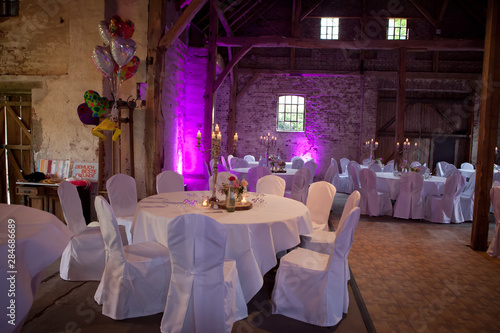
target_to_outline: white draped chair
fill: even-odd
[[[350,161],[349,159],[345,158],[341,158],[340,161],[341,172],[343,175],[347,175],[348,173],[347,166]]]
[[[179,216],[168,222],[167,242],[172,266],[172,275],[161,325],[161,332],[167,333],[188,332],[230,332],[234,322],[248,316],[247,308],[239,280],[236,262],[230,259],[225,259],[227,232],[225,227],[210,217],[198,214],[186,214]]]
[[[234,177],[237,179],[238,177],[233,174],[229,172],[221,172],[217,174],[217,182],[216,187],[220,189],[221,188],[223,183],[227,184],[230,182],[229,179],[230,177]],[[213,177],[212,175],[209,179],[209,190],[212,191],[213,187]]]
[[[104,242],[98,222],[92,222],[92,226],[86,224],[79,195],[76,186],[66,181],[62,181],[59,185],[57,192],[59,197],[65,220],[69,228],[74,234],[62,254],[60,265],[60,276],[63,280],[74,281],[100,281],[104,270],[105,262],[105,253]],[[125,246],[128,244],[125,226],[119,226],[119,231],[122,242]]]
[[[393,172],[394,170],[394,160],[391,160],[387,162],[383,169],[383,172]]]
[[[323,181],[313,183],[309,186],[308,195],[306,205],[310,212],[313,228],[313,230],[328,230],[328,223],[330,211],[332,206],[336,191],[335,187],[330,183]]]
[[[245,160],[249,162],[255,162],[255,157],[252,155],[245,155],[244,157],[244,161]]]
[[[324,180],[333,184],[338,192],[347,193],[349,188],[349,180],[348,175],[341,175],[339,172],[338,165],[334,159],[331,160],[333,160],[326,173],[325,174],[325,178]]]
[[[372,163],[367,167],[371,170],[377,173],[378,172],[382,172],[382,167],[377,163]]]
[[[295,173],[293,181],[292,189],[289,195],[290,198],[301,202],[306,204],[307,200],[308,193],[309,187],[309,180],[311,176],[309,169],[305,168],[301,168]],[[284,195],[288,197],[288,193]]]
[[[267,163],[266,159],[264,158],[262,159],[260,159],[258,163],[258,166],[262,167],[266,167]]]
[[[445,184],[444,195],[439,197],[435,196],[427,196],[425,203],[425,219],[432,222],[441,223],[460,223],[464,221],[460,201],[460,195],[465,184],[465,178],[460,174],[455,174],[455,175],[448,177]]]
[[[291,166],[292,169],[301,169],[304,165],[304,160],[299,156],[294,156],[291,160],[292,165]]]
[[[349,179],[349,186],[348,193],[350,193],[355,190],[360,190],[359,181],[359,174],[360,168],[359,164],[355,161],[350,161],[347,167]]]
[[[461,176],[461,173],[455,166],[451,164],[447,164],[444,168],[445,168],[445,170],[442,176],[446,178],[450,177],[451,176],[456,174],[460,174]]]
[[[474,166],[471,163],[465,162],[463,163],[462,163],[460,168],[466,170],[474,170]]]
[[[228,155],[227,160],[227,168],[225,168],[229,170],[233,168],[232,167],[231,161],[234,156],[232,155]]]
[[[303,167],[309,169],[311,173],[311,179],[309,183],[312,184],[314,180],[314,176],[318,166],[316,162],[312,159],[311,159],[304,163]]]
[[[460,196],[460,202],[462,210],[463,217],[465,221],[472,221],[473,217],[474,199],[475,187],[476,173],[475,171],[469,176],[469,181],[465,183],[464,188]]]
[[[231,160],[231,169],[240,168],[248,168],[249,166],[249,162],[241,158],[233,157]]]
[[[222,154],[221,157],[221,162],[225,169],[225,171],[228,171],[230,169],[229,166],[228,162],[227,162],[225,157]]]
[[[176,192],[180,191],[184,191],[184,179],[183,175],[171,170],[166,170],[157,175],[156,180],[156,185],[157,193]]]
[[[393,216],[397,218],[408,219],[423,219],[425,210],[424,203],[424,199],[422,196],[422,191],[424,179],[421,174],[414,172],[405,172],[401,177],[399,181],[399,194],[395,203]]]
[[[211,175],[211,172],[208,165],[206,161],[203,161],[204,167],[204,175],[206,180],[206,184],[205,185],[204,190],[208,190],[209,188],[209,179]]]
[[[247,188],[249,192],[256,192],[257,183],[259,179],[267,175],[270,175],[271,173],[270,169],[265,167],[257,166],[259,167],[254,167],[249,169],[247,176],[248,186],[248,188]]]
[[[305,235],[301,235],[301,240],[300,247],[308,249],[313,251],[322,253],[326,254],[330,254],[332,250],[335,239],[337,234],[339,234],[342,230],[346,220],[353,208],[359,207],[360,197],[359,191],[353,191],[349,196],[343,209],[343,212],[336,231],[317,230],[310,234]]]
[[[367,159],[363,159],[362,161],[362,165],[365,166],[369,166],[372,162],[372,160],[368,158]]]
[[[437,163],[436,168],[436,176],[443,177],[444,177],[444,173],[446,170],[449,163],[445,161],[441,161]]]
[[[133,236],[132,231],[132,226],[138,200],[137,197],[137,187],[135,179],[129,175],[121,174],[116,174],[108,179],[106,183],[106,187],[108,194],[109,202],[119,224],[125,226],[127,236],[128,244],[132,244],[132,240]]]
[[[390,198],[390,193],[377,192],[376,176],[374,172],[368,169],[363,169],[359,171],[360,183],[360,192],[361,196],[360,203],[361,214],[373,216],[392,215],[392,204]]]
[[[336,175],[335,172],[335,168],[333,164],[330,164],[330,165],[325,173],[324,178],[323,180],[329,183],[333,184],[335,176],[337,179],[337,183],[338,181],[338,171]]]
[[[490,191],[490,195],[492,207],[494,213],[495,219],[495,229],[493,239],[488,248],[487,253],[491,256],[498,258],[500,258],[500,182],[495,181]]]
[[[163,312],[166,302],[171,273],[171,266],[169,252],[167,248],[156,242],[147,242],[123,246],[119,234],[117,221],[110,206],[102,196],[96,196],[95,201],[95,208],[100,224],[106,250],[106,262],[101,281],[94,296],[95,301],[102,306],[102,313],[111,318],[117,320],[151,315]]]
[[[284,196],[285,192],[286,185],[286,181],[282,178],[278,176],[270,174],[271,175],[266,175],[258,179],[256,187],[256,192],[258,193],[271,194],[280,196]]]
[[[348,270],[348,255],[353,242],[353,236],[359,220],[359,208],[354,208],[350,213],[342,231],[337,234],[332,251],[329,255],[313,251],[299,247],[281,258],[280,264],[277,273],[271,301],[274,314],[279,314],[314,325],[326,327],[334,326],[342,320],[343,314],[348,312],[349,297],[347,284],[349,275]]]

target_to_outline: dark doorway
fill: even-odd
[[[455,157],[455,145],[456,141],[455,138],[441,138],[434,140],[433,163],[433,169],[437,164],[439,162],[444,161],[454,165]]]

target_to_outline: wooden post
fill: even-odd
[[[229,112],[228,117],[227,141],[227,150],[228,154],[233,154],[232,147],[233,147],[234,139],[236,116],[237,100],[237,96],[238,84],[237,86],[238,78],[237,69],[233,71],[233,78],[230,90]]]
[[[483,251],[487,249],[487,238],[488,240],[490,198],[489,193],[492,183],[494,159],[495,155],[494,151],[497,140],[497,131],[499,112],[500,92],[497,85],[500,80],[500,22],[498,18],[500,5],[498,1],[494,0],[489,0],[488,4],[482,79],[481,100],[481,104],[479,120],[477,164],[473,219],[471,238],[471,249],[476,250]]]
[[[404,136],[404,122],[405,102],[406,80],[406,48],[399,48],[399,64],[397,84],[396,111],[396,121],[395,140],[394,144],[396,149],[398,142],[400,150],[404,149],[403,148]],[[396,151],[394,161],[399,166],[401,162],[400,154]]]

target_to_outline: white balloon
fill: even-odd
[[[110,36],[108,28],[109,24],[107,21],[100,21],[98,25],[98,29],[100,36],[102,39],[105,46],[108,46],[110,43],[111,36]]]
[[[97,46],[92,50],[91,58],[97,68],[102,72],[105,77],[109,77],[113,73],[115,64],[109,47]]]
[[[111,38],[110,45],[111,49],[111,53],[115,61],[121,69],[122,67],[130,61],[131,61],[134,56],[136,52],[137,46],[135,42],[131,39],[127,39],[117,36]]]

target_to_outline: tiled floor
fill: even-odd
[[[489,256],[484,252],[477,252],[470,249],[471,223],[448,225],[416,221],[412,222],[385,217],[370,218],[362,215],[354,237],[354,241],[349,257],[349,263],[367,308],[377,332],[500,332],[500,260]],[[490,223],[490,241],[493,235],[494,224]],[[341,201],[343,194],[337,194],[335,201]],[[339,214],[339,209],[334,209],[334,214]]]

